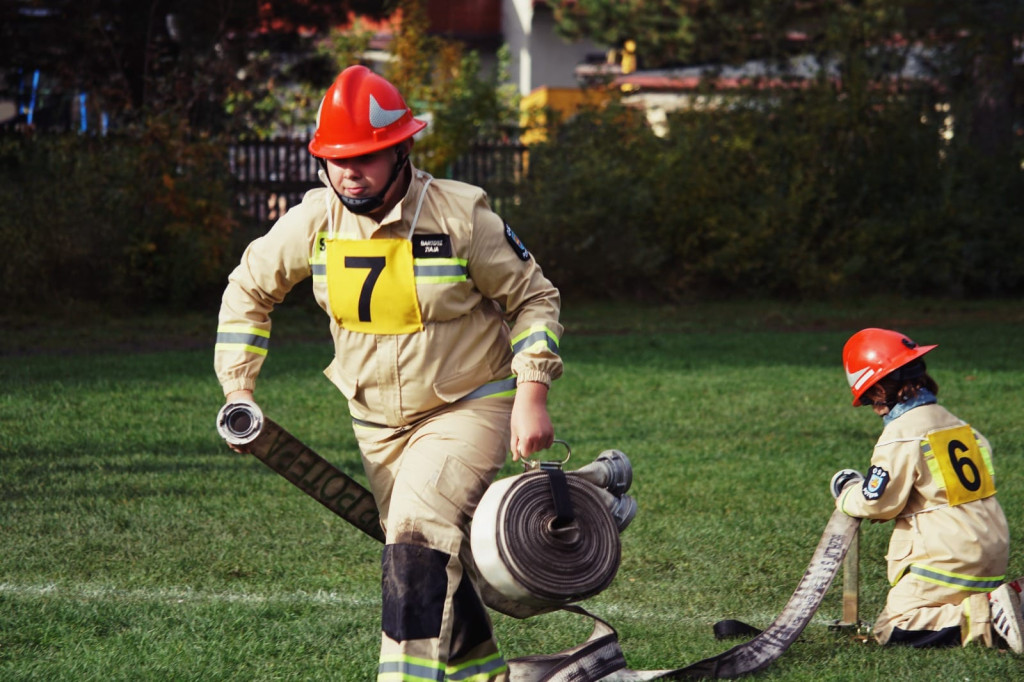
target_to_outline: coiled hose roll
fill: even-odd
[[[537,607],[559,606],[591,597],[608,587],[617,573],[621,556],[619,529],[597,487],[583,479],[570,474],[562,476],[561,493],[556,493],[548,471],[533,471],[497,481],[487,490],[478,507],[471,530],[471,547],[480,572],[496,591],[512,600]],[[565,519],[563,499],[561,511],[555,494],[566,495],[571,506],[571,519]]]

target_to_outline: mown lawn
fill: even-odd
[[[128,319],[73,311],[47,320],[1,317],[0,354],[0,680],[368,680],[374,677],[379,636],[379,547],[250,457],[233,454],[219,440],[212,424],[222,399],[211,369],[215,311]],[[846,337],[863,326],[891,326],[941,347],[928,357],[943,402],[993,441],[1000,497],[1013,532],[1011,570],[1024,575],[1024,355],[1024,308],[1019,303],[876,299],[840,305],[757,302],[661,306],[565,304],[564,375],[552,389],[550,405],[558,436],[573,446],[571,469],[586,464],[607,447],[630,455],[640,512],[624,534],[622,564],[612,586],[583,605],[616,626],[630,668],[655,669],[683,666],[733,646],[713,639],[712,623],[730,617],[765,628],[781,610],[803,572],[832,509],[827,481],[839,467],[865,468],[882,423],[871,412],[851,408],[839,357]],[[758,680],[1005,680],[1024,677],[1024,658],[993,650],[888,650],[827,627],[842,614],[838,581],[800,639]],[[290,302],[278,314],[272,349],[256,396],[267,414],[337,466],[363,478],[341,396],[320,373],[332,354],[322,314]],[[590,628],[581,618],[560,612],[522,621],[495,615],[497,634],[508,657],[554,652],[585,640]],[[861,615],[870,621],[885,600],[884,557],[890,526],[865,524],[861,542]],[[501,475],[519,473],[510,463]]]

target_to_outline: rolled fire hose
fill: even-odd
[[[631,521],[636,511],[635,501],[624,493],[632,479],[628,459],[617,451],[606,451],[595,463],[576,472],[561,472],[561,463],[532,463],[535,470],[498,480],[489,487],[478,506],[471,530],[471,548],[481,575],[500,594],[518,603],[538,608],[559,607],[594,596],[608,587],[616,575],[621,557],[620,531]]]

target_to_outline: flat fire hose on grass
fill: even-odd
[[[508,661],[512,682],[620,682],[737,677],[762,670],[786,651],[813,617],[857,533],[859,520],[834,511],[805,573],[783,611],[768,628],[750,640],[716,656],[676,669],[637,671],[628,668],[614,627],[573,603],[594,595],[609,585],[618,569],[621,547],[618,536],[635,516],[636,502],[626,495],[632,476],[627,457],[618,451],[606,451],[593,463],[574,472],[561,472],[561,466],[538,466],[537,470],[499,480],[488,489],[477,510],[470,536],[479,570],[487,583],[482,588],[485,604],[512,617],[523,618],[560,609],[593,619],[593,634],[579,646],[555,654],[519,657]],[[217,420],[218,431],[230,444],[245,445],[254,456],[318,502],[374,539],[385,541],[372,493],[272,422],[253,403],[232,403],[222,407]],[[533,578],[535,573],[548,569],[553,570]],[[529,562],[520,566],[517,557]]]
[[[783,611],[768,628],[722,654],[676,669],[640,671],[628,669],[613,626],[576,605],[566,603],[561,608],[593,619],[595,628],[586,642],[570,650],[551,655],[530,656],[509,660],[512,682],[574,682],[595,680],[618,682],[712,678],[733,678],[763,670],[781,655],[796,640],[819,607],[858,531],[859,521],[836,510],[832,514],[809,565]],[[489,488],[479,506],[472,530],[473,549],[484,574],[500,592],[519,601],[541,605],[556,603],[544,596],[556,578],[563,580],[558,593],[570,596],[574,587],[563,574],[546,576],[549,555],[552,538],[557,538],[552,519],[559,516],[550,499],[545,501],[538,474],[527,474],[498,481]],[[606,536],[617,532],[592,521],[606,510],[597,507],[597,511],[582,509],[585,536],[598,532]],[[519,504],[513,499],[533,481],[529,504]],[[723,621],[715,626],[722,629],[750,627],[734,621]],[[619,545],[616,537],[614,543],[608,538],[607,551],[614,551],[617,568]],[[591,579],[585,573],[578,587],[582,588]],[[586,543],[596,546],[605,540],[591,538]],[[530,567],[520,572],[518,562]]]
[[[782,612],[769,627],[751,639],[720,654],[677,669],[642,671],[628,670],[614,630],[609,624],[577,607],[565,607],[594,619],[594,631],[587,641],[573,649],[550,656],[535,656],[510,661],[513,682],[580,682],[584,680],[600,680],[604,682],[629,682],[645,680],[725,679],[738,677],[763,670],[783,654],[799,636],[818,608],[824,595],[830,586],[859,527],[859,519],[851,518],[836,510],[832,514],[808,567]]]

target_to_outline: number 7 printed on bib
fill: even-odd
[[[368,239],[364,240],[330,239],[326,241],[327,281],[331,312],[341,327],[356,332],[385,335],[408,334],[421,331],[423,327],[414,276],[412,245],[409,239]]]

